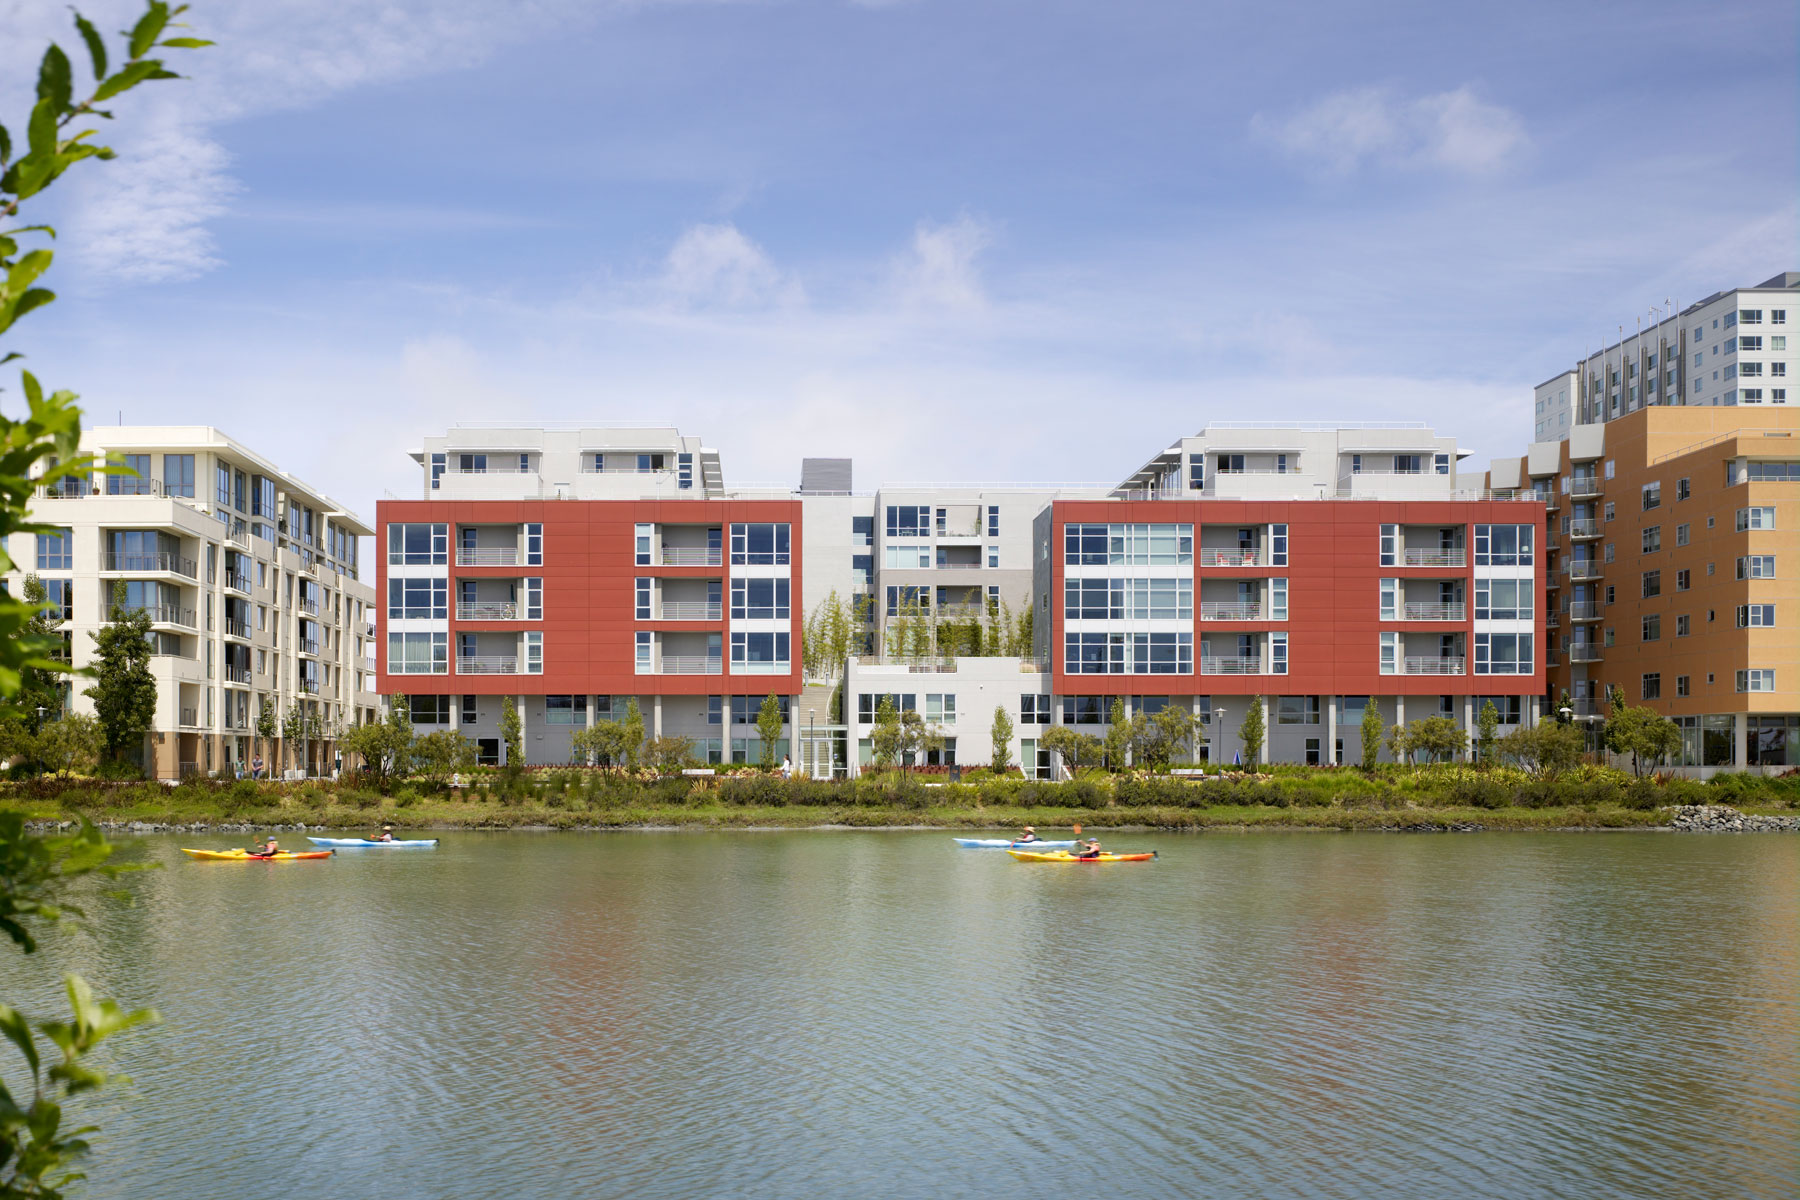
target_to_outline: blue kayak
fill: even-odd
[[[1077,844],[1074,840],[1062,841],[1040,840],[1027,842],[1004,839],[952,838],[962,848],[998,848],[1002,849],[1023,848],[1069,848]]]
[[[318,845],[339,848],[436,848],[437,839],[417,839],[386,841],[355,838],[330,838],[309,836],[308,840]]]

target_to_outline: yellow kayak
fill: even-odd
[[[242,849],[219,851],[183,848],[181,852],[193,858],[203,860],[235,860],[258,861],[313,859],[322,859],[331,857],[333,852],[328,850],[305,852],[278,852],[273,855],[254,855]]]
[[[1007,852],[1016,860],[1024,862],[1078,862],[1082,863],[1148,861],[1157,857],[1156,852],[1113,853],[1104,852],[1096,857],[1084,858],[1066,851],[1037,852],[1012,849]]]

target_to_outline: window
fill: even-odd
[[[396,523],[388,526],[389,556],[390,565],[443,565],[447,563],[448,533],[446,524]]]
[[[730,696],[731,725],[735,726],[754,727],[761,714],[761,709],[766,697],[751,695]],[[777,700],[781,721],[785,725],[791,721],[791,697],[778,696]],[[859,698],[862,702],[878,703],[879,696],[865,695]],[[872,722],[874,718],[874,708],[871,706],[867,720]],[[912,696],[907,696],[907,706],[911,708]],[[896,703],[896,711],[906,711]]]
[[[390,632],[388,648],[388,670],[390,674],[443,674],[448,672],[448,634],[441,632]]]
[[[1739,311],[1736,315],[1738,322],[1744,325],[1753,325],[1762,323],[1762,309],[1745,309]],[[1725,318],[1728,328],[1732,322],[1733,314],[1727,313]]]
[[[987,509],[987,537],[995,538],[1000,536],[1000,510],[998,506],[989,505]]]
[[[1519,725],[1523,723],[1523,697],[1516,695],[1479,697],[1475,699],[1473,706],[1475,712],[1478,716],[1486,705],[1492,704],[1496,711],[1498,725]]]
[[[1049,724],[1052,717],[1049,694],[1022,694],[1020,698],[1020,724]]]
[[[474,695],[464,695],[461,699],[460,723],[466,725],[475,725],[479,719],[479,698]]]
[[[790,618],[790,581],[785,578],[733,578],[732,582],[732,601],[731,616],[733,620],[785,620]]]
[[[1450,475],[1450,455],[1442,453],[1434,455],[1434,465],[1435,473],[1439,475]]]
[[[1221,453],[1215,456],[1216,470],[1219,474],[1242,473],[1245,469],[1245,457],[1242,453],[1234,454]]]
[[[1194,455],[1189,457],[1189,490],[1200,491],[1204,490],[1205,484],[1205,461],[1203,455]]]
[[[221,462],[216,464],[215,479],[215,503],[218,508],[230,508],[232,496],[231,468],[226,464]]]
[[[1775,604],[1750,604],[1737,606],[1737,625],[1741,628],[1773,627],[1775,623]]]
[[[447,618],[447,600],[448,580],[441,578],[393,578],[388,581],[389,598],[388,619],[409,619],[442,620]]]
[[[1791,482],[1800,481],[1800,461],[1774,462],[1760,461],[1746,463],[1744,479],[1754,482]]]
[[[1065,527],[1065,562],[1070,565],[1189,565],[1193,559],[1193,528],[1191,524],[1070,524]]]
[[[1270,672],[1276,675],[1287,675],[1289,666],[1288,659],[1289,640],[1287,632],[1273,632],[1269,635],[1270,657]]]
[[[1775,555],[1751,555],[1737,558],[1737,570],[1736,577],[1741,580],[1746,579],[1776,578]]]
[[[167,455],[163,456],[164,472],[164,490],[168,495],[193,498],[195,493],[195,456],[191,454]]]
[[[450,697],[446,695],[413,695],[404,697],[407,703],[407,714],[411,722],[416,725],[448,725],[450,720]]]
[[[1648,642],[1660,640],[1660,614],[1649,614],[1643,616],[1641,620],[1641,641]]]
[[[957,696],[953,693],[945,694],[927,694],[925,698],[926,704],[924,716],[927,721],[939,723],[955,723],[957,716]]]
[[[1380,527],[1380,547],[1379,566],[1397,566],[1398,553],[1399,525],[1385,524]]]
[[[1475,566],[1533,566],[1533,525],[1476,525],[1475,530]]]
[[[1288,566],[1288,526],[1284,524],[1271,525],[1271,565],[1278,566]]]
[[[1688,545],[1690,540],[1690,525],[1686,523],[1682,523],[1677,526],[1676,531],[1676,544],[1678,547]]]
[[[652,602],[653,582],[651,578],[638,576],[635,580],[635,620],[649,620],[652,616]]]
[[[1067,725],[1097,725],[1106,723],[1106,715],[1109,709],[1108,698],[1101,696],[1066,696],[1062,698],[1063,712],[1063,723]]]
[[[442,453],[433,453],[430,457],[430,486],[432,490],[439,490],[441,478],[447,468],[446,455]]]
[[[1640,688],[1640,698],[1644,700],[1654,700],[1660,698],[1660,673],[1647,673],[1641,675]]]
[[[1475,620],[1528,620],[1533,617],[1533,581],[1477,578],[1475,582]]]
[[[539,523],[529,523],[524,526],[525,558],[525,565],[538,566],[543,564],[543,526]]]
[[[552,726],[572,726],[577,727],[585,725],[585,697],[578,695],[545,695],[545,724]]]
[[[931,509],[927,506],[902,505],[904,506],[886,506],[886,517],[885,536],[889,538],[922,538],[930,536],[931,524]]]
[[[1075,619],[1192,620],[1192,578],[1144,579],[1115,579],[1071,578],[1065,580],[1065,617]]]
[[[64,528],[50,533],[40,533],[36,535],[36,565],[38,570],[73,570],[72,529]]]
[[[1748,692],[1772,692],[1776,690],[1774,669],[1749,669],[1736,671],[1736,691],[1741,693]]]
[[[72,579],[42,579],[46,592],[46,613],[50,620],[57,622],[73,620],[73,604],[74,584]]]
[[[1676,591],[1680,592],[1689,590],[1691,577],[1691,572],[1687,569],[1681,569],[1676,572]]]
[[[1379,581],[1379,620],[1399,620],[1399,597],[1402,585],[1399,578],[1384,578]]]
[[[638,631],[635,635],[635,672],[639,674],[653,673],[654,635],[648,631]]]
[[[1760,529],[1774,529],[1776,525],[1775,518],[1776,510],[1774,506],[1739,508],[1736,515],[1736,531]]]
[[[858,719],[860,723],[869,724],[875,721],[884,698],[889,701],[897,714],[917,710],[917,696],[913,694],[890,694],[859,694],[858,699]]]
[[[889,544],[884,547],[884,566],[888,569],[930,569],[932,565],[932,553],[930,545],[900,544]]]
[[[755,565],[789,565],[790,527],[789,523],[749,523],[731,525],[732,564]]]
[[[1604,503],[1603,518],[1605,522],[1612,522],[1616,516],[1616,504],[1612,501],[1608,501]]]
[[[785,673],[789,666],[790,635],[786,633],[746,632],[732,632],[731,637],[731,654],[734,669],[762,669],[777,673]]]
[[[1660,526],[1651,526],[1641,530],[1641,553],[1652,553],[1660,550],[1661,542]]]
[[[1270,620],[1283,621],[1288,620],[1288,580],[1284,577],[1273,577],[1268,580],[1270,607]],[[1184,586],[1189,582],[1186,580],[1177,581]]]
[[[1380,637],[1380,674],[1395,674],[1398,670],[1399,633],[1395,632],[1381,632]]]
[[[1690,631],[1690,619],[1688,615],[1683,614],[1676,617],[1676,635],[1678,638],[1688,636]]]
[[[1065,633],[1064,654],[1064,671],[1070,674],[1192,674],[1192,633],[1071,633]]]
[[[1476,657],[1475,674],[1533,674],[1532,634],[1476,633],[1475,638]]]
[[[1661,588],[1660,583],[1660,570],[1654,570],[1641,573],[1641,598],[1650,598],[1660,595]]]
[[[886,588],[887,594],[886,616],[893,617],[902,615],[902,609],[930,611],[931,588],[921,586],[891,585]]]
[[[1643,485],[1641,501],[1642,511],[1647,511],[1660,507],[1660,481]]]
[[[1616,543],[1607,542],[1603,547],[1603,561],[1606,563],[1611,563],[1615,561],[1616,553]]]
[[[1786,309],[1772,309],[1770,312],[1770,324],[1785,324]]]
[[[1283,725],[1316,725],[1320,723],[1320,698],[1316,696],[1278,696],[1277,713],[1277,723]]]
[[[525,597],[525,620],[543,620],[543,577],[528,577],[523,580]]]
[[[642,523],[635,525],[635,560],[637,566],[652,565],[654,528],[652,524]]]

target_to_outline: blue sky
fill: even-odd
[[[884,481],[1116,481],[1161,447],[1215,419],[1424,419],[1455,435],[1479,459],[1519,452],[1530,429],[1530,387],[1649,310],[1798,267],[1794,5],[1236,5],[1177,3],[748,3],[201,0],[191,21],[221,47],[182,57],[191,79],[132,96],[107,134],[122,158],[74,177],[57,199],[59,302],[13,339],[45,380],[82,392],[96,421],[217,424],[366,513],[383,491],[417,492],[406,450],[448,423],[668,421],[722,449],[728,482],[794,483],[802,455],[852,455],[862,488]],[[36,51],[50,35],[73,47],[61,2],[1,3],[0,111],[17,121]],[[116,29],[135,4],[106,0],[84,8]]]

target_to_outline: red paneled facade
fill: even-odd
[[[614,694],[623,696],[796,695],[801,691],[801,590],[803,543],[800,502],[784,500],[523,500],[391,501],[379,503],[377,555],[379,692],[415,695],[521,695]],[[449,671],[441,674],[390,674],[388,656],[389,526],[403,523],[444,524],[449,527]],[[790,525],[790,670],[783,674],[731,674],[731,524],[745,522],[776,522]],[[670,621],[636,620],[635,581],[639,578],[721,580],[724,600],[718,619]],[[675,634],[720,634],[723,646],[722,674],[639,674],[636,668],[636,633],[647,630]],[[542,577],[542,620],[460,621],[455,600],[462,580],[520,578]],[[719,526],[726,531],[719,565],[687,566],[642,565],[636,560],[635,527],[643,523],[671,526]],[[459,633],[501,634],[540,631],[543,637],[542,673],[459,674],[455,650]],[[457,530],[465,526],[525,526],[542,525],[542,563],[535,565],[458,565]]]
[[[1272,695],[1541,695],[1545,685],[1543,577],[1545,509],[1541,503],[1514,501],[1385,501],[1327,499],[1314,501],[1160,500],[1128,501],[1057,501],[1052,506],[1050,620],[1054,689],[1058,695]],[[1116,674],[1070,673],[1064,647],[1065,532],[1068,524],[1184,524],[1194,526],[1194,668],[1191,674]],[[1459,675],[1382,673],[1379,636],[1386,630],[1408,635],[1460,633],[1466,646],[1474,647],[1474,528],[1478,524],[1534,526],[1533,668],[1530,674],[1476,675],[1472,648]],[[1208,579],[1268,579],[1287,578],[1288,619],[1202,619],[1202,589]],[[1381,620],[1380,591],[1383,578],[1461,580],[1466,601],[1461,620]],[[1201,664],[1202,640],[1283,630],[1288,636],[1286,674],[1203,674]],[[1464,529],[1466,551],[1460,567],[1381,565],[1380,550],[1383,525]],[[1261,530],[1273,525],[1287,526],[1286,565],[1205,565],[1199,552],[1206,527],[1249,527]]]

